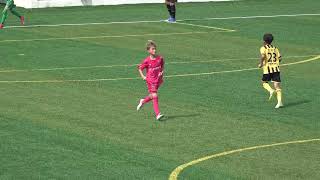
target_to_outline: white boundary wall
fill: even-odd
[[[165,0],[15,0],[15,4],[20,7],[29,8],[35,8],[56,7],[75,6],[98,5],[112,5],[127,4],[131,4],[152,3],[164,3]],[[178,2],[200,2],[219,1],[233,1],[231,0],[178,0]]]

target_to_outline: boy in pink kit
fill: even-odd
[[[156,54],[156,43],[153,41],[149,40],[147,44],[147,50],[149,54],[149,56],[143,60],[141,64],[138,67],[139,72],[142,79],[145,80],[148,88],[149,95],[144,98],[145,99],[140,99],[140,101],[137,107],[137,110],[140,110],[144,104],[145,104],[152,100],[153,102],[153,106],[157,121],[158,120],[159,120],[165,116],[160,113],[158,99],[158,92],[157,94],[158,89],[162,83],[163,82],[164,60],[162,56]],[[144,75],[143,70],[146,69],[146,75]]]

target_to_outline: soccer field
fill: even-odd
[[[0,31],[1,60],[0,65],[0,179],[202,179],[320,179],[320,86],[319,82],[320,62],[320,1],[310,0],[243,0],[243,1],[211,3],[180,3],[177,7],[177,23],[169,24],[158,20],[168,18],[164,4],[156,4],[38,9],[17,9],[26,16],[26,26],[21,28],[15,16],[9,15],[5,28]],[[137,66],[147,55],[144,44],[151,39],[157,42],[159,53],[165,57],[165,81],[159,92],[160,111],[167,116],[161,121],[156,121],[151,102],[137,113],[136,108],[139,99],[147,95],[146,83],[139,77]],[[273,33],[275,37],[274,45],[278,47],[283,56],[281,72],[284,108],[275,109],[276,97],[268,102],[268,92],[263,89],[260,80],[263,73],[257,67],[259,60],[259,49],[262,45],[262,35],[267,32]]]

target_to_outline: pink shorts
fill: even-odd
[[[159,88],[162,83],[151,83],[147,82],[148,92],[151,93],[157,93],[157,92]]]

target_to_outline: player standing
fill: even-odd
[[[0,24],[0,28],[1,30],[4,26],[4,24],[8,16],[8,10],[10,10],[10,12],[19,18],[22,25],[24,25],[24,16],[20,15],[16,10],[16,5],[14,4],[14,0],[6,0],[6,5],[2,13],[2,16]]]
[[[281,55],[279,51],[276,47],[272,45],[272,42],[274,38],[272,34],[264,34],[263,38],[264,44],[260,49],[261,59],[260,57],[260,62],[258,66],[263,69],[262,85],[270,94],[269,99],[269,101],[276,91],[278,103],[274,108],[278,108],[283,107],[282,98],[282,91],[280,85],[281,81],[280,76],[280,67]],[[269,84],[268,83],[269,81],[273,82],[274,86],[275,89],[271,88]]]
[[[157,47],[155,42],[150,40],[149,40],[147,44],[147,50],[149,54],[149,56],[145,58],[142,62],[138,67],[139,72],[142,79],[145,80],[148,88],[149,95],[144,98],[145,99],[140,99],[139,103],[136,110],[140,110],[142,106],[152,100],[153,100],[153,106],[157,121],[158,120],[160,120],[163,116],[160,112],[159,108],[158,99],[158,89],[162,83],[163,81],[164,64],[164,60],[162,56],[156,54],[156,49]],[[144,68],[146,70],[146,74],[145,76],[143,72]]]
[[[169,14],[170,17],[165,21],[172,23],[176,22],[176,6],[177,0],[165,0],[165,3],[167,7]]]

